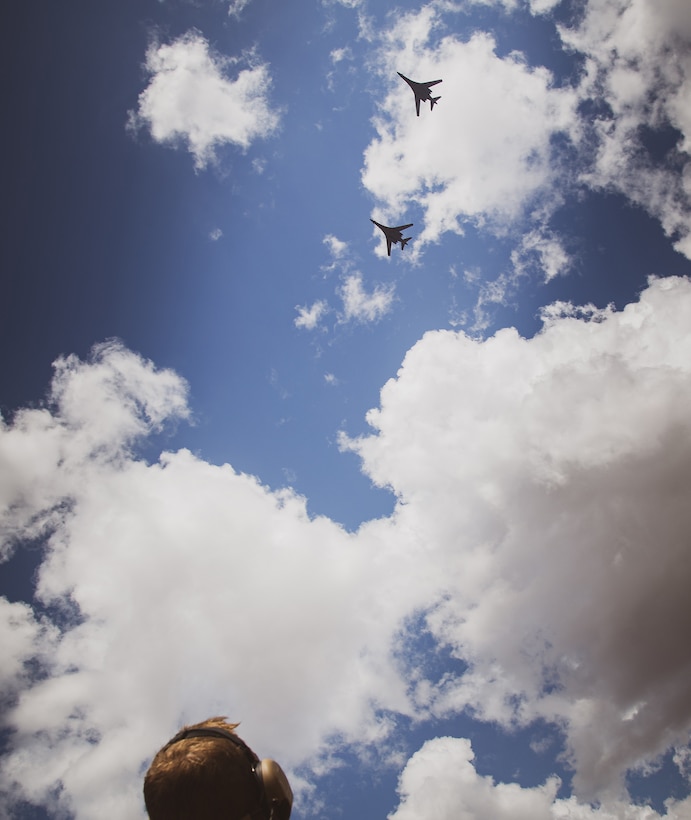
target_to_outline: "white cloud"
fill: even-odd
[[[575,305],[570,302],[566,302],[561,300],[557,300],[549,305],[545,306],[540,309],[540,317],[543,323],[547,325],[560,318],[571,317],[576,317],[583,318],[590,321],[603,321],[607,319],[613,310],[613,306],[611,305],[604,309],[598,308],[591,303],[583,305]]]
[[[469,329],[470,333],[484,333],[492,323],[494,318],[492,308],[496,306],[508,306],[516,294],[521,272],[516,270],[500,274],[495,279],[482,281],[480,285],[476,303],[473,309],[473,322]],[[474,273],[469,271],[466,276],[466,281],[473,282],[475,278]]]
[[[416,809],[427,763],[443,750],[457,763],[466,784],[469,817],[500,816],[507,800],[550,817],[646,817],[638,807],[605,814],[605,807],[618,805],[624,770],[649,762],[669,746],[684,747],[691,727],[688,612],[691,469],[691,282],[655,279],[633,305],[592,315],[564,304],[546,313],[545,331],[528,341],[508,329],[483,342],[449,331],[428,333],[409,351],[397,376],[382,389],[380,408],[368,415],[374,434],[344,444],[359,453],[369,476],[394,490],[400,501],[393,514],[348,533],[327,518],[309,518],[304,500],[287,490],[272,492],[253,477],[205,462],[184,449],[148,463],[132,454],[137,439],[189,415],[184,381],[112,343],[97,349],[91,362],[59,359],[48,405],[20,412],[0,429],[0,515],[5,553],[25,538],[42,536],[46,551],[37,579],[37,602],[48,607],[41,618],[22,604],[0,604],[3,691],[18,695],[3,719],[15,733],[2,764],[0,786],[13,795],[74,810],[76,817],[141,818],[141,766],[180,722],[219,713],[242,720],[244,735],[258,751],[292,767],[316,759],[327,766],[332,742],[385,744],[393,723],[376,710],[419,717],[451,715],[470,705],[480,717],[506,724],[541,718],[563,726],[578,795],[603,799],[600,816],[585,805],[552,800],[552,785],[525,791],[476,777],[467,742],[425,747],[402,779],[400,819]],[[425,680],[424,666],[409,680],[397,653],[407,620],[423,611],[432,635],[470,665],[464,676]],[[437,798],[445,812],[454,778],[446,778]]]
[[[561,0],[530,0],[529,4],[531,13],[535,15],[546,14],[550,12],[560,4]]]
[[[0,598],[0,643],[3,648],[3,663],[0,672],[0,701],[5,706],[13,701],[18,691],[27,687],[30,682],[30,674],[24,665],[37,655],[42,657],[54,636],[54,631],[49,624],[37,621],[31,608],[27,604],[20,602],[9,603],[5,598]]]
[[[330,257],[330,262],[321,266],[321,271],[328,272],[339,270],[342,274],[352,267],[352,260],[348,251],[348,244],[331,233],[324,236],[322,241],[328,250]]]
[[[318,326],[321,319],[328,311],[328,305],[326,301],[322,300],[318,300],[313,303],[311,307],[303,306],[296,306],[299,315],[293,320],[296,327],[308,330],[313,330]]]
[[[511,267],[492,279],[483,278],[480,270],[464,270],[464,278],[467,284],[477,290],[476,301],[470,316],[466,311],[455,311],[452,325],[466,328],[471,334],[484,333],[495,320],[496,306],[515,306],[521,284],[529,277],[537,273],[543,282],[548,282],[556,276],[565,274],[570,269],[572,262],[561,238],[543,224],[524,234],[510,255]],[[552,305],[545,307],[544,318],[556,311],[558,307]],[[586,316],[582,307],[572,308],[581,316]]]
[[[691,782],[691,747],[685,746],[676,749],[673,757],[675,765],[676,765],[680,772],[687,780]]]
[[[512,12],[525,6],[529,8],[530,12],[534,15],[546,14],[558,6],[561,0],[462,0],[462,2],[454,4],[451,0],[439,0],[436,4],[442,8],[446,6],[457,9],[461,9],[465,3],[470,6],[474,5],[485,6],[502,6],[508,12]]]
[[[97,349],[90,364],[71,357],[58,361],[50,407],[23,411],[0,431],[1,516],[5,531],[19,538],[35,534],[37,521],[51,519],[43,530],[46,552],[37,581],[37,598],[44,606],[57,607],[57,623],[42,625],[25,605],[1,602],[0,632],[5,636],[2,679],[5,692],[21,689],[16,705],[5,711],[5,724],[15,729],[11,751],[2,761],[0,788],[12,794],[87,818],[105,814],[112,819],[142,817],[141,766],[180,722],[223,712],[240,719],[251,745],[291,766],[314,755],[330,735],[352,740],[389,731],[373,712],[380,705],[406,712],[405,686],[397,677],[388,648],[397,625],[403,586],[398,572],[389,572],[395,549],[386,534],[391,522],[372,522],[356,538],[325,518],[309,519],[303,500],[289,491],[272,493],[252,477],[203,462],[184,449],[150,464],[129,454],[136,437],[159,428],[166,416],[186,417],[184,381],[114,344]],[[35,679],[25,661],[39,661],[43,674]]]
[[[511,259],[517,275],[523,275],[533,267],[537,267],[541,271],[543,280],[547,283],[556,276],[566,274],[571,264],[571,260],[559,236],[543,227],[542,229],[533,229],[524,235],[519,245],[511,254]]]
[[[522,788],[516,784],[496,783],[490,777],[478,775],[473,764],[473,753],[469,740],[444,737],[428,741],[408,762],[399,781],[401,803],[395,812],[389,815],[389,820],[483,820],[488,817],[497,820],[596,820],[655,820],[664,816],[671,820],[683,820],[689,817],[691,800],[676,803],[671,800],[666,814],[662,816],[647,806],[637,806],[614,800],[598,807],[579,804],[574,799],[555,799],[559,783],[558,778],[550,778],[542,787]]]
[[[252,168],[258,175],[262,175],[265,171],[267,166],[267,161],[261,158],[255,157],[252,161]]]
[[[490,817],[496,820],[546,820],[550,817],[549,810],[559,784],[557,779],[550,781],[543,787],[532,789],[523,789],[514,784],[495,784],[491,778],[478,776],[472,763],[473,754],[469,740],[444,737],[428,742],[411,758],[401,776],[399,786],[402,800],[397,810],[389,816],[390,820],[477,820]]]
[[[477,32],[466,43],[453,36],[437,37],[443,20],[430,4],[417,13],[403,15],[384,37],[381,52],[382,72],[396,79],[374,122],[378,134],[365,151],[362,181],[389,214],[403,215],[415,206],[424,209],[424,229],[416,237],[416,249],[447,231],[462,233],[465,220],[502,227],[526,213],[527,206],[540,196],[550,196],[557,172],[552,155],[552,138],[557,132],[578,138],[577,95],[573,89],[553,87],[552,76],[545,68],[530,68],[517,53],[498,58],[492,36]],[[423,103],[419,118],[415,116],[414,98],[408,86],[395,75],[397,70],[419,81],[442,79],[443,83],[435,88],[443,97],[431,113]]]
[[[357,271],[349,273],[353,267],[353,262],[348,252],[348,244],[329,233],[322,239],[329,252],[331,261],[320,269],[325,272],[339,271],[340,283],[336,286],[335,293],[342,303],[342,310],[337,312],[335,324],[342,324],[353,321],[362,324],[377,322],[390,311],[395,297],[395,285],[376,284],[370,293],[364,287],[362,274]],[[318,299],[310,306],[296,306],[299,315],[293,320],[296,327],[311,330],[319,327],[321,320],[330,310],[328,303],[325,299]]]
[[[588,57],[588,70],[581,92],[584,97],[607,103],[612,115],[601,115],[594,123],[595,162],[584,178],[589,185],[620,191],[658,218],[667,233],[677,237],[677,249],[691,259],[691,187],[687,184],[691,175],[691,5],[685,0],[671,0],[662,4],[649,0],[589,0],[578,27],[559,29],[565,45]],[[681,133],[679,143],[664,161],[652,159],[641,138],[642,128],[657,130],[671,125]]]
[[[364,0],[321,0],[326,5],[341,5],[347,8],[357,9],[364,4]]]
[[[341,259],[347,251],[347,243],[338,239],[334,234],[328,234],[324,237],[323,242],[329,250],[334,260]]]
[[[362,324],[377,322],[391,310],[395,296],[395,284],[377,284],[370,293],[365,288],[362,275],[359,271],[349,272],[353,267],[353,262],[348,253],[348,245],[333,235],[328,233],[323,239],[323,244],[328,248],[332,262],[321,267],[324,272],[338,270],[340,274],[340,283],[335,290],[336,296],[342,301],[342,310],[337,313],[336,324],[342,324],[353,321]],[[327,300],[321,299],[316,301],[310,306],[295,306],[299,314],[294,321],[296,327],[311,330],[319,326],[320,321],[329,311]]]
[[[64,519],[71,497],[65,486],[55,486],[54,479],[56,465],[63,465],[67,477],[87,458],[116,460],[124,456],[139,438],[159,430],[165,420],[188,417],[185,382],[170,370],[155,371],[151,362],[142,363],[137,356],[113,341],[96,346],[91,364],[85,366],[73,356],[58,359],[54,365],[55,373],[47,407],[40,410],[19,410],[10,425],[1,422],[0,477],[0,534],[3,540],[2,557],[7,557],[14,545],[14,537],[37,538]],[[59,408],[59,423],[51,411],[53,407]]]
[[[331,60],[333,64],[337,64],[344,60],[353,60],[352,50],[348,47],[343,47],[332,50],[330,54]]]
[[[251,0],[230,0],[229,5],[228,12],[229,16],[232,16],[239,19],[243,10],[250,4]]]
[[[372,292],[368,294],[363,287],[362,276],[359,271],[346,277],[339,291],[343,304],[343,314],[342,321],[376,322],[390,311],[394,298],[395,288],[394,284],[386,285],[377,285]]]
[[[214,228],[209,234],[209,238],[213,241],[218,241],[223,235],[223,231],[219,228]]]
[[[536,15],[547,14],[560,4],[563,0],[461,0],[461,3],[455,8],[463,7],[463,4],[473,5],[498,6],[503,6],[507,12],[511,12],[527,8],[531,14]],[[438,4],[443,6],[443,1]]]
[[[519,52],[497,57],[491,35],[478,31],[466,42],[445,33],[450,16],[463,11],[463,4],[436,2],[398,17],[393,27],[379,36],[378,69],[392,84],[374,120],[377,135],[365,150],[362,182],[389,214],[400,216],[420,207],[425,221],[412,254],[413,259],[444,232],[463,233],[464,222],[499,231],[525,221],[543,231],[556,207],[580,186],[619,191],[657,218],[680,252],[691,258],[691,7],[686,0],[671,0],[663,6],[653,0],[587,0],[578,23],[558,28],[565,50],[584,57],[584,71],[559,88],[546,68],[529,66]],[[396,78],[396,70],[418,80],[442,79],[440,104],[431,113],[423,103],[420,118],[414,116],[413,97],[407,86]],[[665,156],[652,152],[647,145],[668,128]],[[532,14],[548,13],[556,4],[550,0],[536,0],[529,4]],[[523,10],[525,3],[501,2],[508,14]],[[570,142],[569,153],[555,147],[555,135]],[[549,263],[559,268],[561,261],[552,256]],[[675,146],[670,128],[679,132]]]
[[[619,313],[610,310],[593,322],[567,316],[552,319],[540,335],[526,341],[507,328],[481,344],[453,331],[427,333],[407,354],[399,375],[382,389],[380,408],[367,414],[375,434],[344,444],[361,455],[366,473],[379,485],[390,487],[402,501],[396,524],[419,533],[427,545],[429,562],[444,571],[448,595],[427,617],[432,632],[472,666],[468,674],[439,686],[434,711],[448,715],[469,706],[488,719],[508,723],[541,717],[563,723],[579,795],[618,795],[623,771],[687,739],[691,723],[687,597],[691,568],[686,558],[691,520],[691,424],[687,410],[691,397],[691,284],[685,280],[654,280],[638,301]]]
[[[156,142],[171,143],[184,142],[194,157],[196,168],[202,168],[215,159],[217,148],[226,142],[246,149],[255,139],[270,136],[278,128],[279,116],[269,105],[268,92],[271,81],[267,64],[257,64],[240,70],[234,80],[227,76],[229,69],[237,65],[239,60],[212,53],[208,43],[199,32],[191,31],[169,44],[152,45],[147,53],[146,68],[151,77],[148,87],[140,94],[137,111],[130,111],[129,128],[146,127]]]

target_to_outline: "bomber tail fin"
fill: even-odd
[[[431,97],[430,100],[431,106],[430,110],[432,110],[439,99],[441,99],[441,95],[436,97]]]

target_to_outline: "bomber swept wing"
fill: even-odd
[[[402,250],[412,237],[403,238],[402,232],[414,224],[410,223],[394,227],[385,226],[372,219],[369,220],[382,230],[385,235],[387,243],[387,250],[388,256],[390,256],[392,244],[400,243]]]
[[[432,110],[437,101],[442,97],[432,97],[430,90],[431,87],[442,82],[442,80],[436,80],[422,83],[411,80],[399,72],[397,72],[400,77],[408,83],[415,95],[415,100],[417,116],[419,117],[420,113],[420,101],[430,101],[430,110]]]

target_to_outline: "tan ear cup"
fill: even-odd
[[[264,791],[271,814],[271,820],[288,820],[291,812],[293,797],[292,790],[285,774],[278,763],[270,759],[263,759],[257,768],[264,786]]]

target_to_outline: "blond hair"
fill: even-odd
[[[238,820],[257,811],[261,804],[261,792],[248,753],[241,747],[221,737],[206,736],[187,738],[166,744],[155,756],[146,774],[144,782],[144,798],[150,820]],[[223,717],[214,717],[200,723],[186,726],[182,731],[206,728],[219,728],[233,733],[238,724],[231,724]]]

